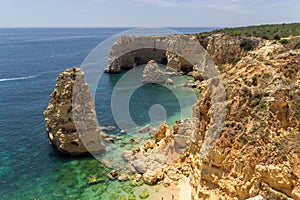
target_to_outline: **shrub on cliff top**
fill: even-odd
[[[253,50],[256,46],[255,42],[249,39],[245,39],[241,41],[240,46],[240,47],[246,51],[248,51]]]
[[[295,45],[294,49],[300,49],[300,42],[299,42]]]
[[[286,39],[281,39],[280,42],[282,44],[287,44],[288,42],[288,40]]]
[[[242,59],[240,57],[236,57],[235,59],[234,57],[232,64],[233,62],[233,66],[234,65],[240,61]]]
[[[277,34],[276,33],[273,37],[274,40],[280,40],[281,38],[281,36]]]
[[[289,24],[275,24],[252,26],[242,27],[228,28],[220,29],[209,32],[204,33],[200,33],[197,35],[208,36],[217,33],[223,33],[227,35],[236,36],[249,36],[260,37],[266,39],[275,39],[279,40],[283,37],[296,36],[300,35],[300,23],[293,23]]]

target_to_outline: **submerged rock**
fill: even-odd
[[[174,81],[172,79],[168,78],[167,80],[167,84],[170,85],[174,85]]]
[[[112,131],[116,130],[116,127],[114,126],[104,126],[99,128],[102,130],[105,131]]]
[[[104,182],[105,180],[101,178],[98,178],[94,176],[90,177],[89,176],[88,182],[91,186],[92,185]]]
[[[148,62],[143,72],[142,84],[143,83],[164,83],[165,81],[164,76],[164,72],[161,70],[160,69],[157,63],[153,60],[152,60]]]
[[[108,178],[112,180],[114,180],[118,178],[119,176],[119,172],[116,170],[112,170],[111,172],[107,174]]]
[[[129,131],[126,129],[122,129],[120,132],[120,133],[125,134]]]
[[[126,174],[122,174],[118,177],[118,181],[122,181],[120,182],[124,181],[127,181],[128,180],[128,176]]]
[[[138,196],[142,199],[147,199],[149,197],[149,193],[147,191],[145,191],[143,192]]]
[[[104,141],[114,143],[114,138],[110,137],[106,138],[105,137]]]
[[[51,144],[61,152],[68,155],[77,156],[87,155],[90,153],[97,153],[105,151],[105,147],[101,141],[101,136],[98,128],[93,99],[90,94],[89,88],[85,80],[83,71],[79,68],[73,67],[62,72],[57,79],[58,82],[50,96],[50,101],[47,108],[44,113],[47,131]]]
[[[144,133],[150,132],[152,129],[153,128],[149,125],[147,125],[145,126],[139,130],[139,132]]]

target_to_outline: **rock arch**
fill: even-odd
[[[205,51],[203,48],[199,48],[199,44],[196,39],[190,36],[180,35],[172,35],[168,36],[122,36],[117,39],[113,45],[109,54],[108,59],[108,65],[105,70],[105,72],[110,73],[119,73],[123,70],[130,69],[138,65],[146,64],[148,61],[153,60],[160,64],[166,65],[166,66],[182,72],[186,74],[189,72],[194,70],[195,65],[199,65],[199,57],[203,57],[205,55]]]

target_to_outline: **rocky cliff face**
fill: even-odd
[[[257,46],[265,40],[257,38],[251,37],[235,37],[222,34],[215,34],[210,36],[197,38],[200,44],[206,49],[208,53],[211,57],[216,65],[220,65],[228,63],[232,63],[236,58],[240,58],[246,56],[247,54],[247,48],[251,48],[250,44],[254,47]],[[245,46],[248,45],[250,46]]]
[[[57,79],[58,82],[50,96],[50,101],[48,106],[44,113],[46,124],[46,126],[50,142],[55,147],[62,153],[74,156],[80,156],[95,152],[100,152],[104,151],[104,147],[101,142],[100,133],[97,124],[93,100],[90,94],[89,88],[85,80],[83,71],[78,68],[74,67],[66,70],[59,75]]]
[[[172,35],[168,36],[122,36],[116,40],[110,52],[108,60],[108,65],[104,72],[111,73],[118,73],[125,69],[130,69],[136,66],[146,64],[151,60],[153,60],[159,64],[163,64],[179,72],[180,71],[187,73],[193,70],[193,67],[198,64],[199,60],[203,58],[205,51],[199,44],[196,38],[192,36],[178,35]]]
[[[213,53],[215,61],[226,64],[220,66],[225,72],[215,77],[207,80],[198,85],[202,92],[200,97],[193,108],[193,112],[196,129],[196,133],[186,159],[183,163],[191,162],[191,171],[190,176],[193,187],[193,198],[198,199],[244,199],[258,195],[262,195],[266,199],[285,199],[289,198],[300,199],[300,150],[299,146],[300,136],[300,112],[300,54],[283,46],[278,42],[265,41],[253,51],[246,53],[240,52],[239,48],[232,50],[245,55],[240,61],[234,64],[218,57],[220,50]],[[225,99],[221,98],[220,92],[216,92],[221,83],[224,87]],[[220,122],[218,116],[225,112],[225,118],[221,125],[216,123]],[[220,133],[217,138],[213,133]],[[208,144],[212,148],[206,148]]]

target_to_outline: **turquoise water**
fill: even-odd
[[[57,154],[48,143],[43,114],[49,100],[49,96],[55,86],[57,74],[74,65],[80,66],[84,59],[93,48],[108,37],[128,29],[125,28],[90,28],[88,29],[0,29],[0,151],[0,199],[114,199],[113,194],[117,192],[127,194],[132,192],[129,181],[121,184],[116,181],[109,181],[105,176],[110,170],[94,158],[66,158]],[[168,112],[167,120],[171,125],[181,114],[177,99],[164,87],[151,85],[141,88],[134,93],[130,106],[132,117],[139,126],[149,123],[148,109],[151,104],[163,104]],[[105,125],[116,125],[110,109],[110,98],[112,89],[122,75],[112,75],[104,74],[97,89],[95,106],[99,123]],[[90,176],[96,176],[105,180],[97,186],[88,186],[87,181]],[[124,141],[137,136],[133,131],[110,148],[114,149]],[[179,31],[188,33],[206,31],[211,29],[188,29],[180,28]],[[187,107],[183,109],[187,116],[191,108]],[[124,148],[131,148],[133,145],[125,145]],[[186,91],[182,91],[181,95],[187,95]],[[109,134],[118,134],[118,130]],[[120,152],[120,150],[114,150],[110,152]],[[148,106],[145,110],[144,104]],[[142,105],[137,102],[144,102]]]

